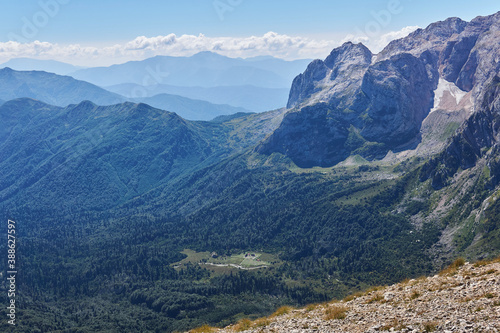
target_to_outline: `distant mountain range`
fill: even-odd
[[[134,98],[143,97],[151,97],[158,94],[168,94],[203,100],[216,104],[226,104],[237,107],[241,107],[254,112],[261,112],[284,107],[288,98],[290,85],[294,77],[305,69],[310,60],[287,61],[271,57],[259,57],[246,59],[225,57],[211,52],[202,52],[190,57],[177,57],[159,56],[141,61],[134,61],[108,67],[91,68],[79,70],[70,74],[75,78],[89,82],[125,96]]]
[[[61,75],[67,75],[74,72],[78,70],[84,69],[84,67],[76,66],[69,64],[57,61],[51,60],[42,60],[27,58],[16,58],[8,61],[2,64],[0,64],[0,68],[8,67],[15,70],[20,71],[44,71]]]
[[[152,97],[139,98],[135,99],[128,99],[132,101],[144,103],[160,109],[172,111],[176,113],[185,119],[190,120],[204,120],[206,121],[211,120],[219,116],[236,114],[237,113],[249,113],[250,111],[244,108],[231,106],[226,104],[213,104],[203,100],[192,99],[176,95],[166,94],[159,94]]]
[[[145,87],[135,84],[122,84],[114,86],[105,87],[105,89],[130,98],[145,97],[151,97],[160,94],[166,94],[177,95],[193,99],[203,100],[215,104],[225,104],[246,109],[255,112],[262,112],[280,108],[286,105],[289,95],[289,88],[265,88],[253,86],[223,86],[207,88],[199,87],[184,87],[160,84],[152,86]]]
[[[0,95],[5,100],[21,97],[35,98],[53,105],[64,106],[84,100],[90,100],[97,104],[107,105],[127,100],[140,101],[152,101],[156,107],[169,109],[188,119],[197,120],[206,120],[213,115],[217,116],[240,112],[262,112],[280,108],[285,106],[289,96],[289,87],[294,77],[305,68],[309,60],[287,61],[271,57],[258,57],[245,59],[225,57],[211,52],[203,52],[190,57],[177,57],[159,56],[141,61],[135,61],[109,67],[83,68],[55,61],[23,58],[13,59],[0,66],[21,71],[43,71],[63,75],[69,75],[78,80],[102,87],[118,95],[114,95],[89,85],[83,90],[83,84],[66,78],[66,82],[60,85],[60,91],[51,88],[49,92],[42,93],[45,87],[26,89],[32,83],[26,82],[27,86],[23,86],[17,73],[18,81]],[[31,75],[39,77],[46,75],[40,73]],[[30,75],[23,74],[27,81]],[[55,79],[54,75],[45,77]],[[151,100],[155,95],[162,95]],[[217,105],[213,106],[202,101]]]
[[[125,98],[117,94],[105,90],[92,84],[82,81],[80,81],[68,76],[62,76],[50,73],[39,71],[31,71],[27,72],[21,71],[15,71],[9,68],[0,69],[0,98],[6,101],[18,98],[25,97],[39,100],[52,105],[59,106],[66,106],[70,104],[77,104],[85,100],[90,100],[99,105],[109,105],[124,102]]]
[[[189,87],[206,87],[250,85],[267,88],[289,88],[294,77],[306,67],[310,60],[287,61],[269,57],[244,59],[227,57],[210,52],[202,52],[189,57],[158,56],[141,61],[133,61],[114,66],[82,69],[70,74],[74,77],[103,87],[126,83],[133,83],[145,86],[160,84]]]
[[[41,71],[15,71],[9,68],[0,69],[0,98],[5,101],[26,97],[38,100],[56,106],[65,107],[71,104],[78,104],[83,101],[87,100],[99,105],[109,105],[121,103],[127,100],[146,103],[158,108],[176,113],[185,119],[194,120],[210,120],[221,115],[228,115],[241,112],[248,113],[247,109],[225,105],[219,105],[204,101],[168,94],[161,94],[151,97],[133,99],[121,96],[89,83],[75,79],[69,76],[62,76]]]

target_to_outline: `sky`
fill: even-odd
[[[500,2],[496,0],[352,0],[348,1],[320,0],[141,0],[0,0],[0,62],[19,57],[57,60],[83,66],[98,66],[143,59],[157,55],[188,56],[203,51],[212,51],[232,57],[246,57],[270,55],[285,59],[314,58],[325,58],[333,48],[349,40],[366,44],[373,52],[378,52],[392,39],[403,37],[419,27],[423,28],[433,22],[456,16],[468,21],[479,15],[490,15],[500,10]]]

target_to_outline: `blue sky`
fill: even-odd
[[[150,0],[143,1],[121,0],[32,0],[14,1],[1,1],[0,20],[0,44],[11,40],[27,44],[39,41],[58,46],[76,44],[81,47],[105,48],[117,44],[124,45],[140,36],[151,37],[174,35],[179,38],[184,35],[197,36],[201,34],[207,38],[224,37],[240,39],[254,36],[261,37],[270,32],[283,36],[304,38],[285,42],[285,46],[291,43],[304,43],[304,40],[322,42],[326,50],[329,46],[326,41],[338,44],[348,36],[368,35],[373,48],[378,48],[375,39],[387,33],[401,31],[406,27],[424,27],[435,21],[454,16],[469,20],[476,16],[492,14],[500,10],[500,3],[496,0],[455,1],[443,0],[354,0],[349,1],[303,0],[274,1],[270,0]],[[279,46],[275,39],[271,42],[267,41],[267,50],[253,48],[248,56],[255,55],[259,52],[272,54],[272,45]],[[284,57],[299,57],[308,55],[306,51],[275,54]],[[184,47],[187,53],[193,53],[201,40],[191,39],[194,46]],[[115,61],[126,60],[127,56],[122,50],[116,51]],[[13,56],[12,50],[3,53],[0,48],[0,60]],[[127,55],[132,58],[155,54],[154,50],[145,54]],[[106,54],[107,62],[113,62],[110,48]],[[33,57],[47,57],[51,54],[40,54],[32,53]],[[321,54],[319,46],[310,55]],[[20,55],[31,55],[24,48]],[[234,55],[240,56],[245,54],[233,50]],[[205,41],[201,44],[214,43],[218,40]],[[182,48],[178,47],[173,54],[179,53]],[[164,48],[157,53],[169,52]],[[77,54],[73,60],[79,62]],[[66,53],[66,60],[72,60]]]

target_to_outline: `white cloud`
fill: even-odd
[[[4,62],[12,58],[25,57],[40,59],[50,59],[68,62],[73,64],[90,66],[107,65],[133,60],[140,60],[158,55],[183,56],[189,56],[202,51],[212,51],[231,57],[248,57],[264,55],[270,55],[285,59],[324,58],[336,47],[348,40],[365,43],[368,47],[377,52],[391,40],[402,37],[413,31],[417,27],[407,27],[399,31],[388,33],[375,38],[369,38],[365,36],[347,36],[343,41],[327,40],[318,40],[304,37],[283,35],[273,32],[268,32],[262,36],[240,37],[208,37],[202,34],[198,35],[186,35],[178,36],[171,34],[164,36],[150,37],[140,36],[130,42],[102,47],[84,46],[77,44],[63,45],[37,41],[29,43],[22,43],[11,41],[0,44],[0,62]]]
[[[352,34],[345,37],[342,42],[346,42],[349,41],[357,43],[362,43],[366,45],[374,54],[379,52],[392,41],[398,39],[403,38],[407,36],[414,31],[421,27],[415,26],[407,26],[398,31],[393,31],[373,37],[369,37],[365,34],[353,35]]]
[[[407,36],[411,33],[420,28],[419,26],[408,26],[398,31],[390,32],[383,35],[377,40],[372,44],[373,50],[376,50],[376,52],[379,52],[392,41],[398,39],[403,38]]]

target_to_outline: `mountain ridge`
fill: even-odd
[[[434,106],[436,90],[441,79],[454,84],[463,91],[470,92],[471,108],[480,95],[483,85],[491,76],[500,71],[500,65],[494,59],[499,50],[500,37],[497,32],[500,22],[500,12],[487,17],[480,17],[468,22],[453,18],[432,24],[425,29],[420,29],[406,37],[392,42],[378,55],[373,59],[370,51],[361,44],[346,43],[333,51],[325,61],[317,60],[311,63],[306,71],[295,79],[291,91],[288,106],[292,108],[286,116],[283,125],[258,148],[259,152],[266,154],[277,152],[283,153],[302,166],[333,166],[354,153],[370,160],[383,158],[389,151],[397,151],[421,142],[419,137],[422,124]],[[329,123],[337,139],[332,142],[331,133],[321,128],[321,123]],[[301,124],[317,122],[318,127],[307,127],[301,128]],[[290,137],[298,137],[294,142]],[[323,146],[322,150],[318,150],[317,146]],[[350,77],[347,81],[341,77]],[[336,81],[339,74],[341,79]]]
[[[60,75],[67,75],[77,70],[85,68],[84,67],[76,66],[67,63],[51,60],[41,60],[29,58],[14,58],[2,64],[0,64],[0,68],[8,67],[18,71],[43,71],[52,73]]]
[[[209,121],[220,116],[226,116],[239,113],[250,113],[250,111],[241,107],[236,107],[226,104],[213,104],[209,102],[201,100],[192,99],[176,95],[166,94],[160,94],[150,97],[131,99],[131,101],[144,103],[160,109],[169,110],[178,114],[185,119],[197,121]]]
[[[269,59],[255,59],[248,61],[241,58],[230,58],[211,52],[202,52],[189,57],[158,56],[140,61],[133,61],[108,67],[100,67],[80,70],[70,74],[76,78],[84,80],[100,86],[108,86],[126,83],[133,83],[147,86],[153,84],[170,84],[182,86],[198,86],[209,87],[229,85],[253,85],[268,88],[283,88],[288,86],[295,74],[303,69],[310,60],[287,61],[275,58]]]
[[[65,106],[87,100],[93,99],[97,104],[108,105],[125,101],[122,96],[109,92],[92,84],[83,81],[79,81],[69,76],[62,76],[55,74],[42,71],[15,71],[9,68],[2,68],[0,72],[1,91],[0,96],[3,100],[9,100],[24,97],[38,99],[52,105]]]
[[[242,112],[249,112],[247,109],[212,103],[175,95],[163,94],[142,98],[127,98],[84,81],[80,81],[68,76],[63,76],[42,71],[15,71],[9,68],[0,69],[0,86],[5,87],[0,94],[3,100],[10,100],[20,98],[33,98],[49,104],[64,107],[71,104],[77,104],[85,100],[89,100],[101,105],[111,105],[127,101],[149,103],[155,107],[175,112],[184,117],[193,120],[211,120],[220,115],[227,115]]]
[[[222,86],[210,88],[196,87],[184,87],[159,84],[145,87],[141,85],[133,84],[120,84],[120,85],[104,87],[108,90],[130,98],[145,98],[152,97],[159,94],[172,94],[193,99],[203,100],[215,104],[224,104],[247,109],[253,112],[263,112],[283,107],[286,105],[289,94],[289,88],[284,89],[271,89],[252,86]],[[261,98],[254,98],[258,96]]]

